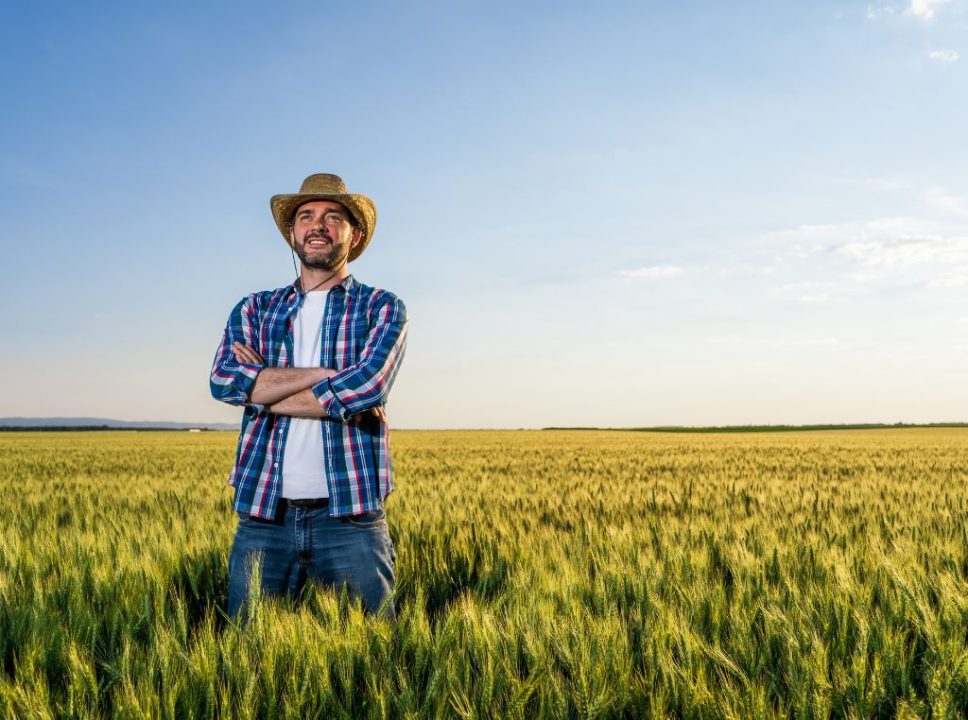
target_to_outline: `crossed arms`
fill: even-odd
[[[274,414],[310,418],[327,416],[310,388],[324,380],[337,374],[337,371],[326,368],[286,368],[264,367],[256,377],[250,396],[251,402],[267,406],[268,411]],[[232,349],[237,362],[264,366],[264,360],[254,349],[240,342],[233,342]],[[386,417],[383,408],[378,406],[351,416],[358,419],[367,411],[385,423]]]
[[[396,376],[406,347],[407,321],[405,305],[397,298],[383,290],[375,299],[369,314],[369,327],[363,348],[356,362],[343,369],[267,367],[255,349],[262,319],[256,294],[242,299],[232,311],[215,358],[211,376],[212,396],[227,403],[294,417],[326,417],[344,422],[356,419],[363,413],[371,413],[385,420],[382,409]]]

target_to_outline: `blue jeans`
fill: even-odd
[[[351,594],[361,599],[367,613],[381,612],[388,619],[395,617],[392,599],[383,605],[393,592],[395,553],[382,509],[347,517],[329,517],[327,508],[299,508],[285,504],[274,520],[261,520],[240,512],[238,527],[229,557],[229,587],[228,614],[235,619],[247,600],[253,564],[259,558],[261,578],[260,589],[264,595],[298,595],[307,581],[338,589],[345,583]]]

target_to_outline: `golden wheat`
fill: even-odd
[[[244,631],[225,620],[226,559],[235,524],[226,477],[236,440],[232,433],[0,433],[0,717],[519,717],[956,717],[968,714],[968,430],[907,429],[797,433],[679,434],[604,432],[397,432],[393,436],[397,489],[386,509],[398,554],[398,620],[391,624],[366,616],[342,593],[312,590],[298,603],[262,600]]]

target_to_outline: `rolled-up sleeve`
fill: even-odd
[[[358,362],[313,386],[312,391],[327,415],[334,419],[346,421],[352,416],[366,410],[385,404],[400,367],[406,348],[408,322],[406,308],[402,301],[391,294],[386,292],[387,298],[373,312],[373,320]]]
[[[232,347],[234,342],[240,342],[256,348],[256,342],[253,319],[254,315],[254,297],[250,295],[240,300],[232,310],[216,352],[210,378],[211,395],[216,399],[234,405],[246,406],[260,413],[265,407],[249,401],[250,395],[257,376],[262,369],[262,365],[236,362]]]

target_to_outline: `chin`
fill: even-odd
[[[298,253],[301,263],[307,267],[314,269],[332,269],[339,261],[328,253],[324,254],[307,253],[303,253]]]
[[[310,259],[309,261],[304,260],[302,264],[311,269],[318,270],[333,271],[339,266],[340,262],[339,260],[331,259],[321,260],[323,259],[315,260]]]

